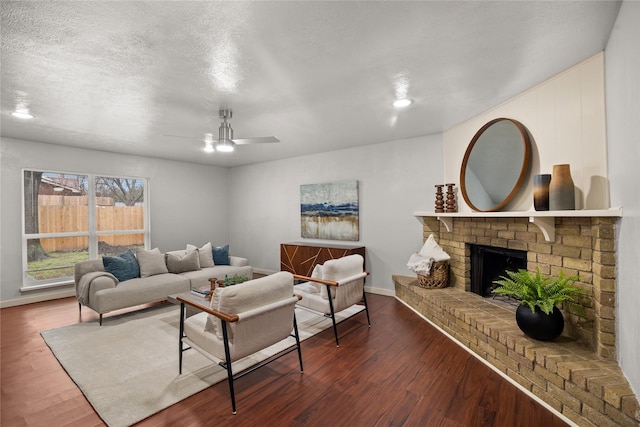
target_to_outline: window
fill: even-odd
[[[23,182],[24,206],[23,258],[24,272],[24,288],[30,288],[72,282],[74,265],[78,260],[97,259],[101,256],[119,254],[130,248],[144,248],[148,239],[148,207],[145,195],[147,184],[146,179],[123,177],[108,177],[83,174],[25,170]]]

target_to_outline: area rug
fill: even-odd
[[[106,318],[102,327],[96,322],[80,323],[56,329],[42,331],[41,335],[59,362],[106,424],[113,427],[128,426],[140,421],[161,410],[227,378],[226,371],[194,350],[183,352],[183,375],[178,375],[178,349],[179,305],[164,305]],[[331,326],[332,319],[298,308],[296,314],[301,340],[306,339]],[[233,364],[234,372],[257,363],[295,343],[293,337]],[[362,310],[361,306],[354,306],[337,316],[339,321]],[[301,352],[304,360],[304,344]]]

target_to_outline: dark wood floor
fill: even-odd
[[[339,325],[341,344],[337,349],[330,329],[303,342],[304,374],[300,374],[295,352],[237,381],[236,386],[238,414],[231,414],[227,382],[219,383],[141,422],[140,426],[189,426],[222,425],[238,426],[295,425],[376,426],[565,426],[563,422],[459,347],[393,298],[370,294],[369,299],[373,326],[367,329],[365,315],[359,315]],[[60,300],[2,309],[0,313],[1,335],[1,411],[0,425],[5,426],[98,426],[104,424],[58,363],[40,336],[39,331],[74,323],[79,320],[77,302],[70,298]],[[95,321],[98,317],[90,309],[84,309],[81,321]]]

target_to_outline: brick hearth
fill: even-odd
[[[525,218],[498,218],[469,216],[452,218],[453,226],[450,231],[434,217],[423,217],[423,240],[432,234],[450,257],[450,287],[442,289],[427,289],[419,287],[414,277],[394,276],[396,297],[421,314],[490,364],[580,426],[638,426],[640,421],[640,405],[615,360],[616,327],[615,322],[615,217],[559,217],[555,219],[555,241],[546,241],[541,230]],[[527,269],[534,272],[538,267],[544,275],[557,275],[561,269],[568,275],[579,274],[578,285],[587,290],[589,297],[580,301],[585,310],[584,316],[563,310],[565,317],[565,333],[551,344],[530,339],[521,332],[515,322],[515,308],[469,292],[471,283],[470,244],[475,244],[527,251]]]
[[[525,336],[515,324],[515,309],[457,288],[427,289],[418,286],[416,277],[394,276],[396,297],[415,310],[493,366],[575,423],[580,426],[637,426],[640,419],[640,408],[632,391],[616,362],[599,358],[597,354],[575,339],[564,336],[553,342],[548,343],[533,340]]]

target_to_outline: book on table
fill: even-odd
[[[191,290],[191,293],[203,297],[207,297],[210,291],[210,287],[203,287],[199,288],[196,288]]]

